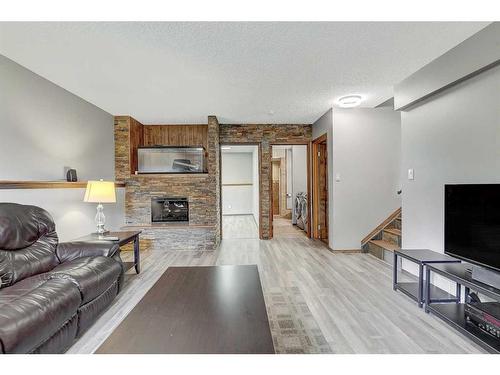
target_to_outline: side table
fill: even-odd
[[[116,232],[109,232],[104,235],[104,237],[118,237],[118,241],[111,241],[102,239],[97,233],[93,233],[77,239],[77,240],[82,241],[106,241],[116,243],[121,247],[133,241],[134,253],[134,261],[130,267],[135,267],[136,273],[139,274],[140,272],[140,249],[139,236],[142,231],[118,231]]]
[[[418,249],[406,250],[402,249],[394,251],[393,276],[393,290],[400,291],[417,302],[418,306],[421,308],[425,300],[424,291],[424,267],[426,264],[445,263],[460,263],[460,260],[441,253],[439,253],[426,249]],[[418,281],[414,282],[398,282],[398,258],[403,258],[417,264],[419,269]],[[458,298],[450,294],[437,287],[431,286],[432,295],[436,297],[432,302],[455,302]]]

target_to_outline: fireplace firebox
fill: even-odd
[[[173,222],[189,222],[189,203],[187,198],[152,197],[151,202],[151,219],[152,223]]]

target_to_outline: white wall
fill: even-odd
[[[64,180],[64,167],[71,167],[77,170],[79,180],[98,179],[114,180],[114,151],[113,116],[106,112],[0,55],[0,180]],[[7,202],[27,203],[41,206],[49,211],[55,219],[58,234],[62,240],[69,240],[95,230],[94,218],[95,214],[95,205],[83,202],[84,189],[38,189],[36,190],[0,190],[0,201]],[[124,224],[123,191],[117,193],[118,204],[104,206],[109,228],[117,229]]]
[[[292,148],[292,211],[292,223],[296,225],[295,205],[296,197],[297,193],[302,192],[307,192],[307,145],[293,145]]]
[[[335,250],[359,249],[361,239],[365,236],[401,205],[397,191],[400,187],[400,136],[400,115],[389,108],[365,109],[337,109],[329,110],[313,124],[313,139],[327,133],[328,162],[329,216],[329,247]],[[340,181],[336,182],[334,177],[340,174]]]
[[[42,207],[48,211],[52,216],[56,224],[56,228],[60,241],[69,241],[90,233],[96,231],[96,226],[94,220],[96,213],[96,204],[83,202],[85,189],[42,189],[10,190],[0,190],[0,202],[11,202],[34,205]],[[106,228],[114,230],[120,229],[124,224],[124,201],[125,189],[121,188],[116,190],[117,196],[117,204],[103,204],[106,218]]]
[[[430,98],[418,106],[402,113],[402,136],[403,216],[403,248],[427,248],[440,252],[444,252],[444,183],[500,183],[500,67],[498,66]],[[412,182],[406,178],[408,168],[414,168],[415,178]]]
[[[380,108],[374,109],[363,108],[359,109],[334,109],[333,114],[334,129],[333,134],[333,165],[329,166],[329,179],[333,181],[333,230],[330,234],[331,245],[332,249],[359,249],[361,240],[365,236],[397,209],[401,206],[401,200],[397,192],[400,188],[401,131],[400,114],[389,108]],[[336,181],[336,175],[340,175],[340,182]]]
[[[405,79],[394,87],[394,101],[395,109],[400,110],[408,108],[424,98],[436,94],[445,87],[453,84],[462,79],[467,78],[482,71],[486,68],[492,66],[500,60],[500,50],[498,41],[500,33],[500,22],[493,22],[487,26],[420,69]]]
[[[222,152],[222,172],[221,176],[222,182],[222,215],[250,214],[254,213],[253,197],[254,193],[253,184],[253,157],[251,152],[238,153],[234,152],[227,153]],[[251,184],[246,186],[224,186],[224,184]]]

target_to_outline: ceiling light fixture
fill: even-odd
[[[231,150],[231,147],[227,146],[223,146],[222,145],[221,150]]]
[[[339,106],[343,108],[352,108],[360,105],[360,104],[362,100],[362,96],[358,95],[349,95],[341,97],[337,100],[338,107]]]

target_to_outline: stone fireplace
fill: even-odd
[[[207,124],[183,125],[143,125],[129,116],[115,116],[115,167],[116,181],[125,183],[125,223],[124,230],[141,230],[141,240],[146,249],[173,251],[213,250],[218,247],[220,239],[220,205],[219,144],[218,139],[219,125],[215,116],[209,116]],[[158,145],[182,147],[186,146],[203,147],[206,151],[205,159],[207,166],[206,173],[178,173],[174,174],[138,173],[137,149],[144,146],[153,147]]]

